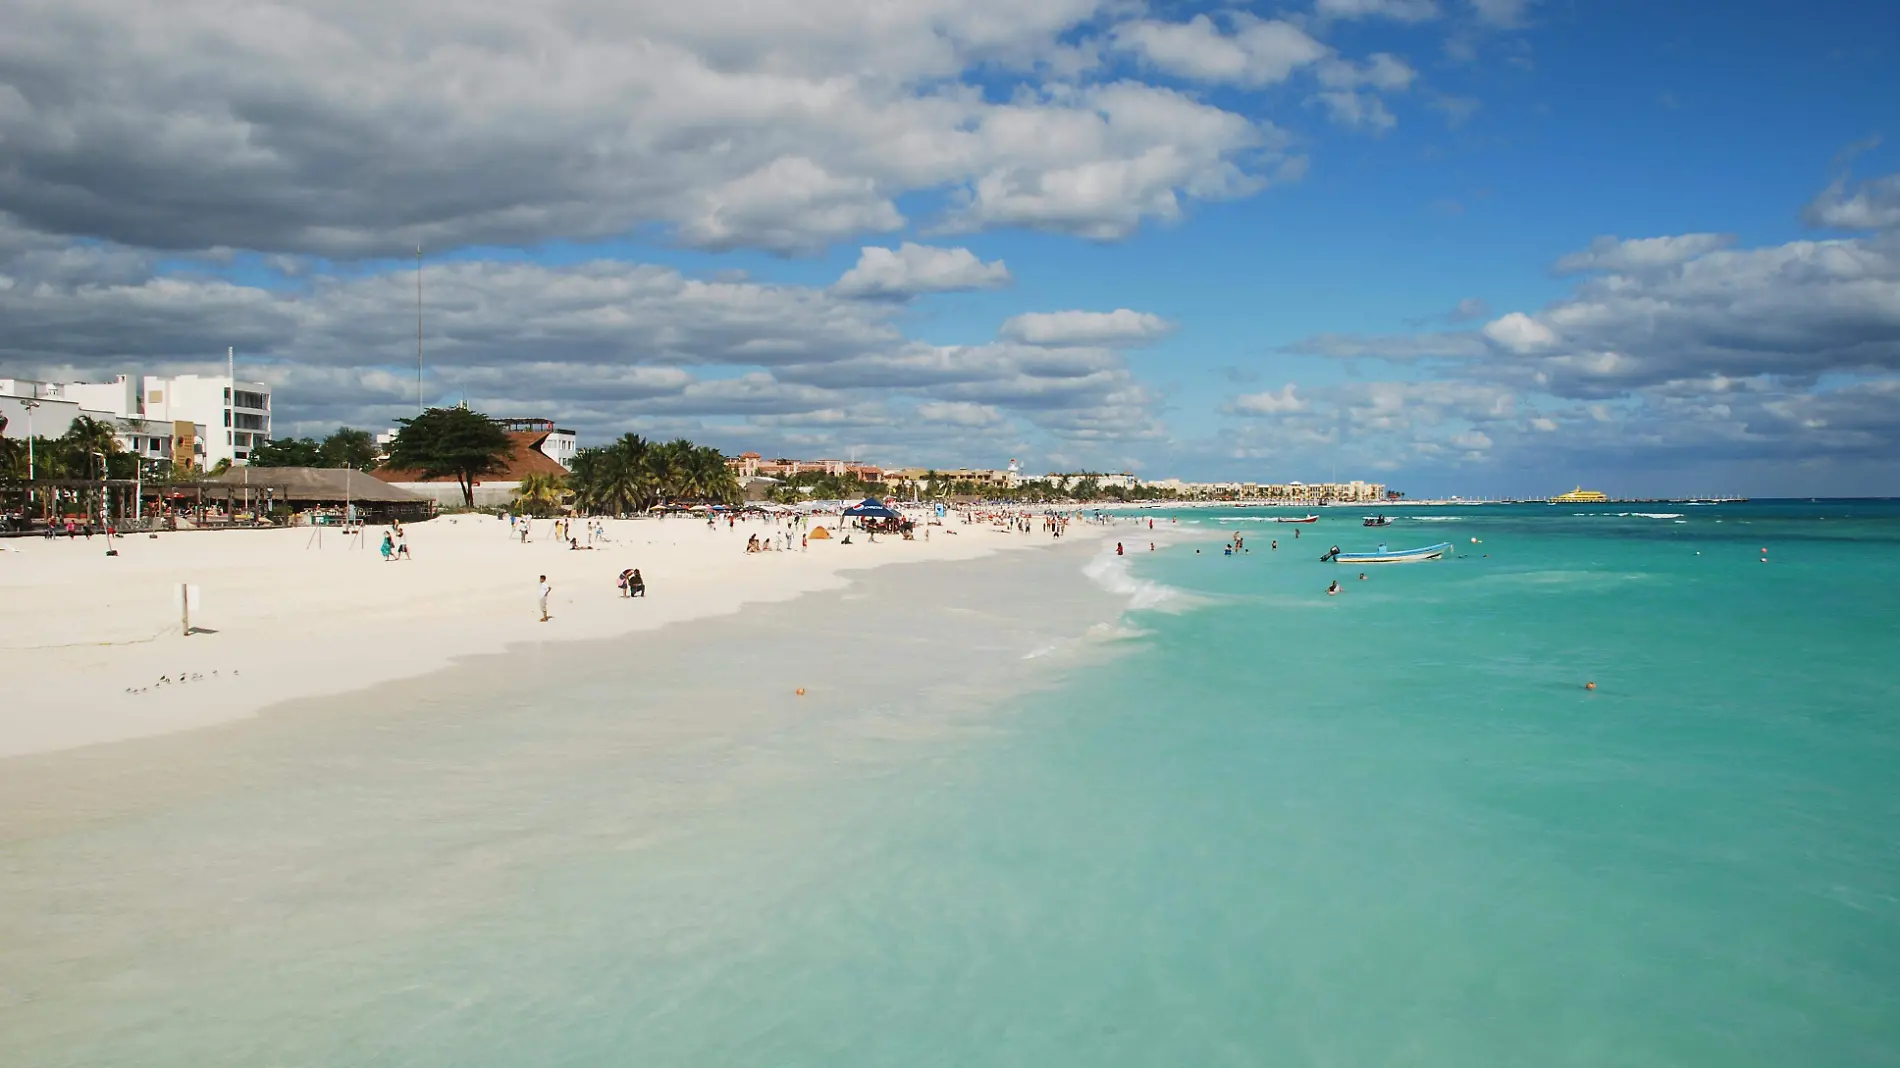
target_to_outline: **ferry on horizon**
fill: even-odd
[[[1550,503],[1556,504],[1565,503],[1606,503],[1610,500],[1603,492],[1592,490],[1586,490],[1579,486],[1572,491],[1555,496],[1550,499]]]

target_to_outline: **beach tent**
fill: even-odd
[[[900,513],[874,497],[867,497],[865,500],[854,506],[844,509],[842,515],[848,517],[886,519],[901,519]]]
[[[811,540],[827,540],[833,538],[830,533],[824,526],[819,526],[812,529],[808,535]]]

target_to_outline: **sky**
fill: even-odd
[[[416,412],[416,250],[421,247],[423,402],[555,420],[596,444],[626,431],[764,453],[917,466],[1133,471],[1147,478],[1380,481],[1413,495],[1544,495],[1581,485],[1620,495],[1900,495],[1900,29],[1891,2],[1664,4],[1601,0],[1318,0],[1238,6],[1120,0],[454,0],[231,4],[223,0],[0,0],[0,375],[90,380],[117,373],[219,373],[231,345],[243,376],[273,385],[276,436],[389,425]]]

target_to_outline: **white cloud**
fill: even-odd
[[[1231,16],[1232,32],[1223,32],[1208,15],[1200,14],[1184,24],[1145,20],[1128,23],[1114,29],[1116,47],[1140,55],[1147,63],[1170,74],[1202,81],[1258,86],[1283,82],[1296,70],[1327,56],[1329,49],[1290,22],[1264,20],[1243,13]]]
[[[1261,187],[1251,168],[1276,164],[1271,127],[1150,85],[1064,81],[1095,68],[1089,46],[1074,41],[1100,18],[1106,0],[909,0],[866,8],[859,1],[528,4],[497,0],[444,4],[231,5],[220,0],[172,0],[160,7],[128,0],[20,0],[0,41],[0,67],[13,91],[0,99],[0,142],[7,145],[0,204],[28,229],[190,252],[216,246],[350,258],[462,247],[612,238],[653,226],[689,245],[796,253],[905,225],[899,196],[957,196],[959,226],[1028,226],[1098,237],[1122,236],[1148,220],[1178,218],[1184,199],[1246,195]],[[1317,46],[1286,25],[1249,22],[1236,33],[1255,78]]]
[[[925,293],[998,288],[1009,284],[1011,277],[1004,261],[984,262],[966,248],[941,248],[905,242],[896,250],[874,246],[862,248],[858,263],[842,275],[832,288],[834,293],[849,297],[903,299]]]
[[[1402,59],[1389,53],[1375,53],[1363,65],[1339,58],[1330,58],[1320,63],[1316,69],[1320,83],[1331,88],[1347,88],[1366,86],[1385,91],[1402,91],[1408,88],[1416,77],[1416,71]]]
[[[1126,346],[1145,344],[1163,337],[1173,329],[1173,324],[1157,315],[1122,308],[1110,312],[1066,311],[1018,315],[1004,322],[998,332],[1001,336],[1028,344],[1045,346],[1097,345]]]
[[[1323,105],[1334,122],[1345,127],[1367,129],[1381,134],[1396,126],[1396,120],[1382,100],[1375,95],[1343,90],[1326,90],[1315,95],[1314,99]]]
[[[1429,21],[1439,17],[1441,12],[1435,0],[1316,0],[1315,12],[1322,17],[1341,19],[1381,18],[1408,23]]]
[[[1736,241],[1733,235],[1713,233],[1692,233],[1641,239],[1620,239],[1612,235],[1601,236],[1593,240],[1587,249],[1562,256],[1552,267],[1559,275],[1591,271],[1642,271],[1668,268],[1731,245]]]
[[[1217,201],[1250,195],[1266,185],[1265,178],[1235,162],[1242,155],[1265,161],[1281,159],[1285,137],[1275,128],[1199,102],[1184,94],[1127,81],[1057,96],[1062,105],[998,106],[982,129],[996,155],[1014,162],[985,169],[955,195],[950,216],[938,231],[953,232],[1007,225],[1032,226],[1096,240],[1117,240],[1135,231],[1144,219],[1173,220],[1182,216],[1181,195]]]
[[[915,406],[918,416],[929,421],[969,429],[989,428],[1003,424],[1006,420],[1002,412],[994,406],[960,402],[928,402]]]
[[[1525,353],[1548,349],[1557,342],[1557,335],[1547,326],[1535,319],[1520,312],[1511,312],[1487,324],[1482,329],[1482,334],[1511,352]]]
[[[1850,194],[1845,178],[1834,181],[1804,209],[1803,217],[1810,225],[1852,230],[1876,230],[1900,227],[1900,172],[1856,185]]]
[[[976,346],[938,346],[907,338],[895,327],[901,304],[847,298],[829,290],[732,278],[698,279],[668,268],[603,260],[558,267],[512,261],[463,260],[428,267],[425,324],[426,398],[432,403],[466,400],[481,409],[542,412],[597,439],[629,428],[759,444],[799,441],[809,448],[881,445],[896,460],[936,447],[953,463],[968,445],[948,428],[1109,445],[1156,436],[1156,395],[1135,379],[1114,347],[1080,345],[1078,333],[1092,333],[1108,345],[1139,343],[1159,329],[1153,316],[1105,314],[1100,322],[1026,319],[1022,332],[1050,341],[1068,329],[1069,348],[1006,341]],[[56,367],[64,378],[111,372],[211,370],[222,366],[222,345],[237,344],[241,371],[279,384],[278,417],[288,433],[342,422],[377,427],[413,410],[413,307],[407,269],[345,277],[319,275],[278,291],[208,277],[163,277],[134,269],[139,258],[103,245],[86,254],[54,255],[33,246],[0,261],[0,274],[17,275],[22,284],[0,290],[0,366],[22,375]]]
[[[1238,413],[1254,415],[1279,415],[1306,411],[1307,403],[1297,396],[1295,384],[1287,383],[1279,392],[1267,391],[1235,397],[1230,407]]]
[[[1530,5],[1528,0],[1469,0],[1473,11],[1480,21],[1502,28],[1512,28],[1522,25],[1527,10]]]

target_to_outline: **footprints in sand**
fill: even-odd
[[[208,676],[204,673],[179,671],[176,675],[162,675],[157,682],[146,686],[126,687],[124,692],[129,695],[140,695],[170,686],[182,685],[221,678],[220,670],[213,669]],[[221,677],[235,678],[240,676],[240,672],[234,668]]]

